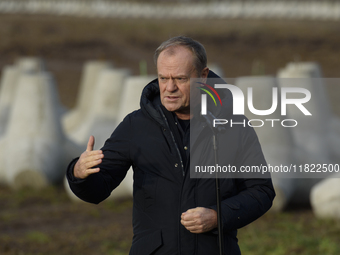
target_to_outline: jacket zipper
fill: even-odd
[[[170,124],[169,126],[168,121],[161,108],[159,108],[160,111],[163,117],[171,135],[172,140],[174,143],[177,153],[179,157],[182,171],[182,175],[185,176],[184,166],[183,165],[183,161],[178,147],[173,134],[170,128]]]
[[[175,146],[178,156],[180,160],[182,172],[183,177],[185,176],[184,166],[183,165],[183,161],[178,147],[173,134],[170,128],[170,126],[166,117],[161,108],[159,106],[159,111],[160,111],[168,128]],[[179,254],[181,254],[181,237],[180,228],[181,228],[180,224],[181,224],[179,220],[178,227],[178,244]],[[179,209],[178,214],[181,215],[181,201],[184,179],[183,179],[181,185],[181,187],[179,199]]]

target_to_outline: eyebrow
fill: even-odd
[[[178,74],[180,75],[173,76],[171,77],[175,79],[178,78],[186,78],[190,77],[184,74]],[[159,74],[158,73],[158,77],[169,77],[167,75]]]

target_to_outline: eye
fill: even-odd
[[[180,77],[176,79],[178,80],[176,81],[183,83],[187,81],[187,78],[185,77]]]

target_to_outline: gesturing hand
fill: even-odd
[[[195,207],[197,208],[190,209],[183,213],[182,212],[181,219],[181,224],[188,230],[192,233],[198,234],[201,233],[207,232],[217,227],[217,213],[215,210],[207,208],[199,207]]]
[[[93,136],[90,136],[87,146],[87,147],[86,151],[82,153],[76,164],[74,168],[74,176],[77,178],[85,179],[85,178],[94,173],[100,172],[100,168],[92,168],[94,167],[102,162],[102,159],[104,156],[101,150],[93,150],[94,145],[95,141]]]

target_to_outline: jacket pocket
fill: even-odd
[[[157,230],[153,232],[144,236],[134,243],[132,245],[129,255],[150,255],[157,249],[162,245],[162,235],[161,230]]]
[[[158,177],[153,175],[147,174],[146,173],[144,180],[143,186],[144,196],[144,210],[146,210],[153,205],[154,205],[155,201],[156,192],[157,186]]]
[[[139,207],[140,208],[144,211],[151,207],[155,204],[155,200],[157,185],[158,177],[147,173],[140,172],[136,172],[134,178],[134,200],[135,206]]]

